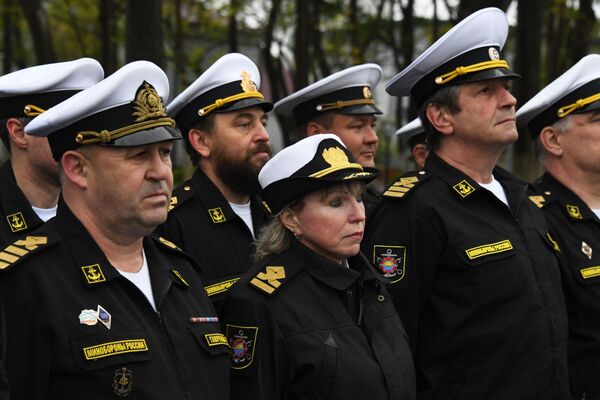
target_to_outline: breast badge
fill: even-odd
[[[591,260],[592,258],[592,248],[584,241],[582,241],[581,248],[582,253]]]
[[[248,367],[253,361],[258,329],[258,327],[247,327],[227,324],[226,329],[226,336],[231,349],[230,356],[230,367],[233,369],[243,369]]]
[[[391,284],[400,281],[404,276],[405,272],[406,246],[373,245],[373,262],[385,277],[389,279]]]
[[[129,395],[132,389],[133,381],[132,375],[132,371],[124,367],[116,370],[113,381],[113,386],[112,384],[114,394],[121,398],[123,398]]]
[[[96,325],[98,321],[102,323],[107,329],[111,329],[111,322],[112,318],[109,312],[100,305],[98,305],[96,310],[90,309],[85,309],[81,311],[78,317],[81,325],[85,325],[92,326]]]

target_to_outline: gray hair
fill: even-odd
[[[426,100],[419,108],[419,117],[424,128],[426,137],[427,148],[432,151],[439,147],[439,143],[441,135],[433,126],[427,117],[427,109],[430,105],[434,105],[447,108],[450,113],[455,114],[461,111],[458,101],[458,95],[460,85],[448,85],[437,91]]]
[[[572,125],[572,115],[568,115],[565,117],[560,119],[551,125],[559,134],[563,134],[571,129]],[[538,134],[533,143],[534,149],[534,153],[538,160],[541,162],[548,156],[548,152],[543,145],[540,138],[540,135]]]

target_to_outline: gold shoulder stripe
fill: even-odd
[[[529,196],[529,200],[533,202],[538,208],[543,208],[545,201],[545,200],[544,196],[538,195],[534,195],[536,196]]]
[[[29,254],[39,249],[48,244],[48,238],[44,236],[28,236],[19,240],[8,246],[2,251],[0,253],[0,270],[6,269],[18,261],[24,256]]]
[[[384,197],[402,198],[417,185],[420,181],[418,176],[410,176],[406,177],[402,177],[391,185],[383,194]]]
[[[172,196],[170,200],[170,203],[168,207],[168,211],[170,211],[177,206],[178,202],[178,200],[177,196]]]
[[[282,266],[267,266],[265,272],[261,272],[256,275],[249,283],[266,293],[271,294],[279,288],[281,284],[281,280],[286,279],[285,268]]]
[[[176,245],[163,237],[159,237],[158,239],[160,243],[161,243],[167,247],[173,249],[182,251],[181,250],[177,245]]]

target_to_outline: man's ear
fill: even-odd
[[[424,167],[425,161],[427,157],[429,152],[426,145],[422,143],[417,143],[412,149],[412,155],[414,159],[415,162],[419,168],[419,169],[423,169]]]
[[[539,136],[539,139],[542,145],[547,152],[557,157],[561,156],[563,154],[563,150],[560,136],[558,130],[552,126],[547,126],[542,129]]]
[[[16,118],[9,118],[6,123],[6,126],[10,142],[15,146],[20,149],[27,149],[27,139],[24,131],[24,127],[20,120]]]
[[[307,136],[310,136],[326,132],[326,131],[325,127],[318,123],[314,121],[310,121],[307,126],[306,131]]]
[[[88,158],[78,151],[71,150],[64,153],[60,161],[65,179],[66,179],[82,189],[86,189],[88,185],[88,182],[90,162],[89,158]]]
[[[435,104],[428,104],[426,111],[426,115],[429,121],[435,129],[439,132],[443,134],[452,134],[454,130],[452,123],[452,116],[446,108],[442,106]]]
[[[192,128],[188,132],[188,138],[191,145],[194,150],[203,157],[207,158],[210,156],[212,148],[212,139],[210,134],[205,131]]]

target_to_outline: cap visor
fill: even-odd
[[[108,146],[125,147],[130,147],[169,141],[181,139],[182,137],[178,130],[169,126],[161,126],[154,128],[135,132],[117,139]]]
[[[348,114],[352,115],[359,114],[382,114],[384,113],[374,105],[368,104],[362,104],[358,105],[350,106],[344,108],[340,110],[333,110],[336,112],[343,114]]]

